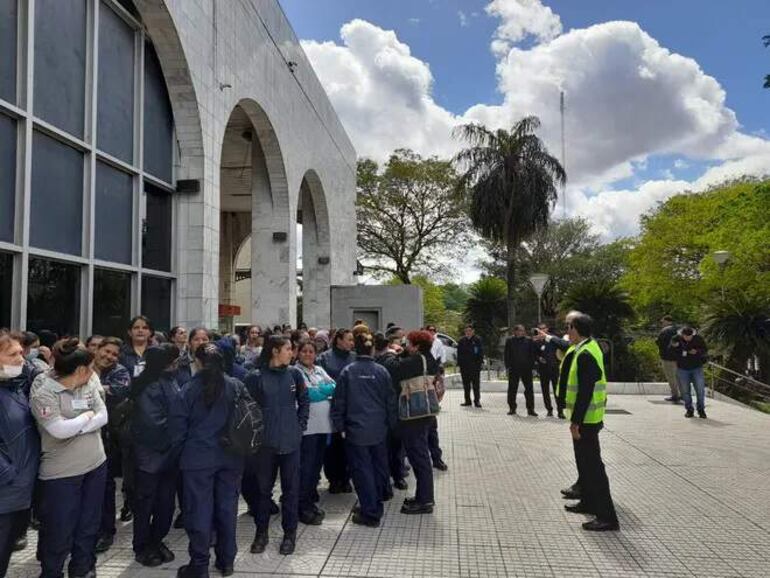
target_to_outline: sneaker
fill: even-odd
[[[279,553],[285,556],[293,554],[295,550],[296,542],[296,534],[293,532],[286,532],[284,536],[279,548]]]
[[[148,567],[155,567],[159,566],[164,563],[159,552],[152,549],[148,549],[143,552],[135,554],[135,561],[143,566]]]
[[[157,552],[161,558],[163,563],[169,563],[175,561],[175,556],[173,552],[164,544],[166,543],[161,542],[157,549]]]
[[[264,552],[269,541],[268,533],[266,529],[262,531],[258,531],[252,543],[250,548],[250,552],[254,554],[260,554]]]
[[[355,524],[375,528],[380,526],[380,521],[376,519],[365,516],[360,513],[354,513],[352,517],[352,522]]]
[[[694,417],[694,410],[690,409],[687,409],[685,415],[686,418],[690,418]]]

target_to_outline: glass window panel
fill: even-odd
[[[0,113],[0,240],[13,243],[14,237],[15,192],[16,172],[16,146],[17,142],[16,129],[16,121]]]
[[[146,204],[146,217],[143,229],[142,250],[142,267],[163,271],[171,271],[172,217],[172,204],[173,198],[171,193],[145,182]]]
[[[93,319],[93,333],[106,336],[123,337],[131,315],[131,274],[127,273],[96,268],[94,272]]]
[[[132,176],[101,162],[97,162],[96,173],[95,242],[95,256],[99,259],[113,261],[130,264],[132,255],[133,192]]]
[[[168,279],[154,277],[144,275],[142,281],[142,314],[146,315],[153,323],[154,328],[159,331],[167,332],[170,328],[171,324],[171,300],[172,282]]]
[[[13,269],[13,258],[12,254],[0,252],[0,328],[10,328],[11,324],[12,290],[13,291],[12,279]]]
[[[37,333],[43,330],[50,330],[60,336],[79,334],[80,299],[80,287],[81,271],[79,266],[37,258],[30,258],[29,265],[27,311],[27,329]]]
[[[77,150],[39,132],[33,134],[33,149],[31,193],[31,217],[30,244],[36,247],[78,255],[81,255],[82,237],[83,170],[83,155]]]
[[[170,183],[172,179],[173,123],[173,115],[165,82],[160,64],[156,53],[151,44],[147,43],[145,47],[145,82],[144,111],[144,170],[158,178]]]
[[[0,56],[0,98],[15,103],[16,97],[17,49],[17,0],[0,0]]]
[[[34,94],[34,111],[37,116],[54,125],[79,137],[83,136],[85,100],[86,30],[86,0],[37,0],[35,4]]]
[[[134,76],[134,30],[108,6],[102,2],[99,19],[99,60],[98,83],[97,134],[98,148],[129,163],[133,161]]]

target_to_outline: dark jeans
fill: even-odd
[[[437,418],[429,417],[410,421],[400,421],[400,428],[401,436],[408,459],[413,469],[416,480],[416,490],[415,497],[417,502],[421,504],[432,504],[434,500],[433,473],[428,441],[429,432]]]
[[[326,449],[324,461],[324,472],[326,477],[330,484],[337,485],[343,485],[349,483],[350,479],[347,463],[345,445],[344,440],[339,433],[333,433],[331,437],[331,442]]]
[[[441,462],[443,453],[440,447],[437,420],[434,416],[433,423],[428,433],[428,446],[432,462],[435,464]]]
[[[387,449],[386,442],[384,441],[379,444],[367,446],[358,446],[351,443],[347,444],[347,455],[353,481],[363,515],[369,519],[380,520],[383,514],[383,500],[389,484],[389,478],[387,462]]]
[[[236,532],[238,501],[238,493],[242,473],[241,469],[208,468],[199,470],[182,470],[184,486],[184,512],[185,528],[189,541],[190,566],[195,574],[208,577],[208,571],[212,531],[216,532],[215,561],[221,566],[233,565],[237,551]]]
[[[394,482],[405,478],[407,473],[404,462],[405,456],[405,452],[402,441],[398,432],[398,428],[389,431],[388,438],[388,459],[390,475]]]
[[[510,410],[516,411],[517,407],[517,399],[519,384],[520,380],[523,383],[526,406],[528,412],[534,412],[534,404],[533,381],[532,368],[508,368],[507,372],[508,380],[507,400]]]
[[[42,480],[41,485],[41,501],[39,513],[40,524],[38,550],[38,558],[41,564],[41,578],[61,578],[67,556],[71,554],[68,570],[69,575],[84,575],[94,567],[96,562],[95,547],[99,530],[107,469],[106,463],[83,475],[50,480]]]
[[[18,511],[0,514],[0,576],[5,577],[15,541],[23,535],[26,529],[29,520],[30,512],[29,508]]]
[[[249,459],[254,461],[257,479],[258,501],[255,519],[255,523],[258,531],[267,531],[269,524],[271,500],[273,488],[280,469],[281,489],[282,525],[285,533],[295,532],[298,524],[299,491],[300,479],[300,449],[288,454],[277,454],[272,449],[262,448],[257,454]]]
[[[299,513],[312,513],[314,509],[315,499],[327,443],[328,434],[313,434],[303,436],[301,448],[300,465]]]
[[[178,477],[178,471],[174,469],[166,472],[150,473],[137,469],[134,476],[135,484],[134,515],[133,526],[133,548],[135,553],[141,553],[150,548],[158,547],[168,534],[172,524],[175,507],[175,496]]]
[[[609,482],[601,455],[599,439],[599,432],[602,427],[580,427],[580,440],[575,442],[581,497],[581,503],[601,521],[617,523],[617,516],[611,496]]]
[[[470,404],[471,400],[471,388],[473,391],[474,403],[480,403],[480,380],[481,370],[474,368],[461,368],[461,377],[463,385],[465,402]]]
[[[558,368],[538,364],[537,369],[545,408],[549,412],[553,412],[553,407],[551,399],[551,388],[553,388],[554,397],[556,397],[556,392],[558,377]],[[559,406],[559,402],[557,398],[557,407]]]

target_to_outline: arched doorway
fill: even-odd
[[[295,316],[296,306],[293,296],[296,290],[293,237],[290,229],[288,187],[281,153],[275,133],[265,112],[254,101],[242,100],[234,108],[228,121],[223,139],[220,173],[220,262],[219,301],[222,306],[236,305],[236,274],[242,283],[248,277],[251,286],[249,303],[240,305],[240,316],[226,307],[221,308],[225,315],[220,318],[220,327],[232,330],[235,321],[252,322],[268,325],[293,322]],[[236,260],[240,254],[246,254],[240,249],[250,236],[251,246],[249,275],[245,276],[243,270],[237,273]]]
[[[311,169],[305,174],[300,187],[298,206],[298,222],[302,227],[302,320],[309,327],[328,328],[330,324],[331,308],[330,303],[331,265],[329,219],[323,186],[317,173]]]

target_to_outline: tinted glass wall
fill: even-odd
[[[17,7],[28,5],[22,0],[0,0],[0,244],[0,325],[37,330],[48,328],[60,334],[88,331],[121,335],[130,316],[145,312],[141,298],[146,295],[152,316],[170,324],[173,301],[173,184],[174,132],[172,111],[161,62],[131,0],[35,0],[32,21],[22,18]],[[20,288],[12,284],[13,263],[28,263],[28,271],[16,280]],[[30,46],[29,54],[20,48]]]

